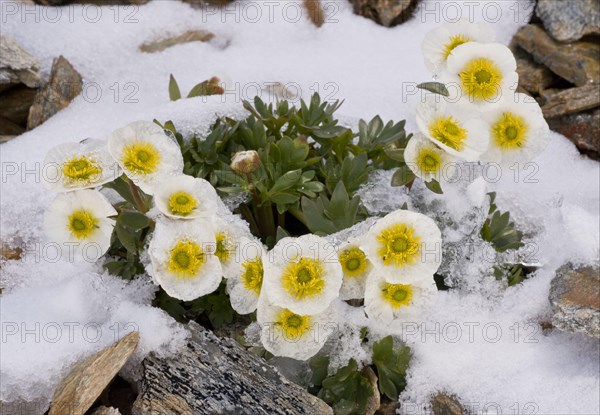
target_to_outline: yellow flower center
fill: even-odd
[[[73,212],[68,218],[68,228],[72,235],[79,239],[85,239],[92,235],[98,227],[98,219],[89,212],[85,210],[79,210]]]
[[[168,271],[180,278],[191,278],[195,277],[206,261],[205,255],[201,247],[197,243],[187,240],[179,240],[175,246],[170,250],[170,257],[167,266]]]
[[[89,184],[96,180],[98,176],[102,173],[102,170],[98,164],[93,158],[84,156],[75,156],[63,163],[62,170],[63,175],[70,181],[76,183],[84,183]]]
[[[435,173],[440,169],[442,161],[442,157],[440,153],[430,148],[422,148],[419,152],[417,159],[417,165],[420,170],[426,173]]]
[[[459,35],[451,36],[449,40],[450,40],[444,47],[444,57],[447,59],[453,50],[457,47],[463,44],[471,41],[471,39],[461,34],[457,34]]]
[[[170,196],[169,201],[169,208],[172,214],[183,216],[187,216],[194,210],[197,205],[197,200],[190,194],[182,191],[174,193]]]
[[[310,258],[303,257],[298,260],[289,264],[284,271],[282,277],[283,286],[290,295],[300,300],[320,294],[323,290],[325,285],[323,265],[319,260],[315,260]]]
[[[159,152],[155,146],[149,142],[137,141],[124,147],[122,160],[123,164],[128,171],[142,176],[156,172],[161,158]]]
[[[478,58],[470,61],[463,69],[460,73],[460,77],[464,91],[472,98],[478,100],[487,100],[497,96],[500,92],[500,86],[502,79],[502,73],[494,61],[484,58]]]
[[[223,232],[215,234],[216,243],[216,247],[215,254],[223,264],[229,261],[232,252],[234,248],[231,239],[228,234]]]
[[[523,117],[510,112],[507,112],[502,114],[500,118],[493,124],[491,129],[492,133],[492,138],[496,146],[502,150],[518,150],[524,145],[527,139],[527,133],[529,129],[528,125]]]
[[[376,238],[380,245],[378,253],[386,266],[392,264],[400,268],[406,265],[410,265],[416,262],[420,254],[420,237],[416,236],[414,228],[405,224],[395,224],[383,230]]]
[[[259,295],[261,290],[264,272],[262,258],[256,258],[256,259],[245,261],[242,266],[243,267],[242,282],[245,288],[249,291],[253,292],[257,295]]]
[[[368,261],[365,254],[362,250],[357,247],[352,247],[343,251],[339,255],[339,261],[341,265],[345,276],[353,278],[361,276],[365,271],[367,269]]]
[[[285,308],[279,315],[275,324],[280,326],[283,334],[286,339],[297,339],[303,336],[307,331],[311,329],[311,324],[312,320],[310,316],[304,316],[296,314]]]
[[[396,309],[401,307],[410,305],[413,295],[413,290],[411,285],[397,284],[392,284],[386,283],[382,291],[382,295],[384,300],[388,302],[392,307]]]
[[[429,126],[431,136],[435,139],[447,146],[457,151],[461,151],[464,147],[464,143],[467,137],[467,130],[463,129],[460,122],[451,116],[447,117],[442,117],[440,116],[434,121]]]

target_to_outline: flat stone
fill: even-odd
[[[568,332],[583,333],[589,336],[600,339],[600,269],[596,266],[584,266],[575,268],[572,264],[567,264],[556,270],[556,277],[552,280],[549,298],[554,314],[552,320],[553,325],[561,330]]]
[[[600,160],[600,108],[590,111],[547,119],[549,125],[551,129],[565,136],[574,143],[581,152],[596,160]]]
[[[60,56],[54,59],[49,82],[36,94],[28,116],[27,128],[32,129],[38,126],[54,115],[62,109],[68,106],[73,99],[81,93],[83,84],[81,76],[66,58]]]
[[[140,51],[147,53],[153,53],[160,52],[170,47],[181,44],[199,41],[200,42],[207,42],[213,39],[215,35],[209,31],[203,30],[189,30],[184,33],[179,35],[148,42],[140,46]]]
[[[22,83],[31,88],[38,88],[41,84],[41,78],[38,73],[39,65],[38,60],[23,48],[11,37],[3,34],[0,38],[0,92],[11,87]]]
[[[536,62],[543,64],[556,74],[577,86],[582,86],[592,82],[600,82],[600,61],[598,57],[600,53],[600,44],[596,42],[589,42],[583,41],[567,44],[560,44],[553,39],[539,26],[530,24],[524,26],[515,34],[514,39],[519,46],[531,54]]]
[[[109,346],[97,353],[82,360],[75,365],[56,390],[50,408],[49,415],[59,415],[67,413],[71,415],[83,415],[92,405],[123,366],[135,350],[139,342],[139,332],[132,332],[113,345]]]
[[[560,116],[588,110],[600,106],[600,84],[588,84],[588,85],[556,91],[542,92],[541,95],[544,103],[542,109],[544,116],[548,118]]]
[[[355,14],[368,18],[385,27],[391,27],[402,23],[411,18],[414,11],[420,0],[349,0],[353,5],[353,9]]]
[[[188,324],[191,337],[186,346],[172,358],[159,358],[152,354],[142,362],[142,376],[139,386],[139,394],[132,410],[133,415],[205,414],[266,415],[301,415],[324,415],[333,413],[328,405],[299,386],[290,382],[264,360],[248,351],[234,340],[227,338],[219,338],[193,321]]]
[[[556,40],[568,42],[578,40],[587,34],[600,33],[600,7],[597,0],[558,1],[556,0],[538,0],[536,10],[536,14],[542,21],[545,27],[552,35]]]
[[[372,393],[367,402],[365,411],[365,415],[374,415],[380,407],[381,403],[381,397],[380,392],[378,386],[378,377],[374,372],[369,366],[365,366],[362,371],[368,380],[371,387]]]
[[[530,94],[539,95],[542,91],[547,89],[558,81],[558,76],[556,75],[546,67],[535,62],[529,54],[519,47],[514,47],[513,52],[517,62],[517,72],[519,76],[519,87],[530,93]]]
[[[92,413],[91,415],[119,415],[121,414],[119,410],[115,408],[109,407],[101,406],[96,409]]]
[[[465,415],[466,413],[465,409],[458,399],[458,398],[452,395],[449,395],[444,392],[439,392],[433,396],[430,401],[432,414],[435,415]]]
[[[14,137],[21,134],[25,132],[25,128],[18,124],[17,124],[10,120],[1,116],[0,117],[0,137]],[[9,140],[0,141],[0,142],[4,142]]]

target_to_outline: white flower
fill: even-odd
[[[479,112],[463,101],[452,103],[443,97],[436,95],[428,94],[425,101],[417,107],[417,115],[416,119],[418,127],[425,136],[450,154],[469,161],[476,161],[487,150],[489,143],[489,129],[486,123],[480,119]]]
[[[364,239],[364,251],[378,273],[390,283],[410,283],[434,274],[440,266],[442,257],[441,232],[433,220],[420,213],[404,210],[397,210],[380,219],[373,225]]]
[[[383,323],[388,324],[395,321],[408,322],[418,322],[422,321],[423,312],[430,303],[431,299],[437,294],[437,289],[432,275],[425,275],[419,280],[409,283],[389,283],[374,269],[369,276],[367,280],[367,286],[365,294],[365,311],[368,317]]]
[[[169,177],[159,183],[155,190],[154,200],[159,210],[166,216],[177,219],[192,219],[200,217],[207,217],[216,213],[218,196],[212,185],[206,180],[185,175],[178,175]]]
[[[488,151],[482,155],[481,160],[495,162],[504,167],[510,167],[517,163],[521,164],[520,168],[523,168],[523,164],[529,162],[544,150],[548,142],[549,128],[545,120],[540,107],[534,99],[522,93],[516,93],[511,99],[507,99],[495,106],[489,111],[482,114],[483,118],[488,122],[490,130],[490,145]]]
[[[218,288],[222,278],[221,266],[217,257],[213,254],[216,244],[213,231],[209,223],[203,219],[198,219],[191,221],[175,221],[167,219],[157,221],[148,252],[151,260],[152,268],[147,270],[158,284],[172,297],[182,300],[189,301],[213,292]]]
[[[424,137],[422,133],[416,133],[409,141],[404,152],[404,158],[407,165],[414,174],[426,182],[433,180],[440,182],[442,177],[447,173],[446,166],[453,162],[453,157],[429,140]]]
[[[338,251],[338,257],[343,273],[343,282],[340,291],[340,296],[341,300],[360,299],[364,298],[365,283],[368,275],[372,268],[372,266],[366,255],[359,246],[359,239],[354,239],[341,246]]]
[[[496,43],[483,44],[475,42],[469,42],[455,48],[447,59],[447,71],[442,74],[441,79],[446,82],[451,95],[459,95],[477,106],[498,102],[505,94],[510,95],[517,88],[518,78],[516,71],[516,61],[511,51],[506,46]]]
[[[436,75],[446,69],[447,60],[451,53],[456,47],[468,42],[477,42],[486,43],[494,41],[495,35],[489,24],[481,23],[472,23],[466,20],[461,20],[454,23],[446,23],[439,27],[429,32],[425,37],[422,44],[422,49],[427,68]]]
[[[288,237],[280,240],[269,254],[268,261],[264,264],[265,270],[263,285],[271,303],[280,307],[289,309],[295,313],[305,315],[312,315],[320,313],[326,309],[334,299],[338,297],[343,278],[342,268],[338,261],[335,246],[320,237],[310,234],[295,238]]]
[[[240,260],[242,253],[240,252],[241,244],[240,240],[244,237],[249,238],[253,238],[248,228],[242,225],[243,222],[231,215],[224,217],[218,215],[210,218],[212,225],[216,242],[216,246],[215,255],[219,260],[222,266],[223,274],[224,278],[229,278],[234,277],[239,274],[239,270],[241,265]]]
[[[239,314],[248,314],[256,310],[259,297],[261,292],[264,273],[264,263],[267,253],[261,242],[257,239],[252,239],[241,237],[239,243],[239,247],[237,251],[241,258],[236,258],[236,263],[239,264],[234,275],[227,279],[227,290],[229,294],[232,308]]]
[[[142,121],[137,121],[113,132],[108,140],[108,148],[111,155],[119,164],[127,176],[146,193],[150,195],[154,194],[156,184],[168,176],[181,174],[183,169],[183,159],[179,146],[175,141],[165,134],[161,127],[153,123]]]
[[[45,215],[44,224],[47,235],[54,242],[58,244],[62,257],[69,261],[84,260],[93,263],[108,251],[115,222],[111,217],[117,215],[116,210],[100,192],[93,190],[77,190],[69,193],[60,194],[54,199]]]
[[[54,147],[48,152],[44,160],[44,172],[43,177],[46,187],[50,190],[58,192],[65,192],[80,189],[93,188],[116,179],[121,173],[120,169],[109,153],[106,141],[89,138],[76,143],[64,143]]]
[[[306,360],[315,355],[323,346],[332,333],[337,330],[337,323],[336,310],[333,304],[318,314],[308,315],[297,314],[288,309],[279,307],[270,303],[266,296],[261,295],[258,305],[257,320],[261,327],[261,341],[265,349],[276,356],[287,357],[300,360]]]

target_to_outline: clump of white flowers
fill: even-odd
[[[343,300],[363,309],[366,317],[383,325],[421,320],[437,291],[434,276],[442,261],[442,232],[431,218],[414,211],[397,210],[376,221],[365,234],[350,234],[335,243],[311,233],[292,238],[284,228],[262,234],[256,222],[251,225],[230,212],[214,189],[215,177],[189,168],[192,163],[186,158],[185,169],[212,181],[184,174],[183,139],[155,123],[139,121],[114,131],[107,140],[88,139],[76,144],[62,144],[50,150],[44,162],[56,174],[45,176],[47,188],[59,193],[46,214],[45,225],[48,235],[63,246],[62,255],[70,260],[97,260],[103,256],[117,256],[142,258],[127,275],[146,272],[171,299],[193,301],[225,287],[232,309],[241,314],[256,314],[263,348],[276,355],[305,360],[316,354],[338,328],[338,307]],[[428,184],[441,181],[447,165],[455,160],[495,162],[511,168],[511,163],[529,161],[545,148],[549,129],[536,102],[514,91],[517,81],[514,57],[508,48],[493,42],[493,35],[486,26],[462,22],[446,25],[428,34],[422,46],[427,65],[443,81],[452,82],[454,97],[432,94],[417,109],[416,119],[420,132],[411,137],[404,148],[390,149],[403,154],[405,179],[420,178]],[[315,198],[325,188],[313,180],[316,171],[283,171],[270,190],[275,205],[259,203],[255,207],[261,216],[285,212],[286,203],[298,203],[300,196],[277,192],[297,185],[298,192]],[[263,152],[253,150],[234,153],[228,171],[220,171],[233,184],[245,183],[242,189],[260,202],[256,190],[266,186],[254,178],[264,176]],[[309,151],[305,138],[293,140],[281,139],[281,149],[273,150],[277,159],[305,159]],[[330,206],[349,196],[341,185],[331,198]],[[332,214],[326,209],[320,222],[334,226]],[[269,250],[255,235],[259,234],[273,248]],[[204,162],[198,154],[192,153],[198,163]],[[114,266],[130,266],[122,261]]]
[[[515,58],[508,47],[494,42],[494,34],[486,24],[461,21],[454,23],[447,23],[427,34],[422,44],[422,49],[426,65],[437,79],[444,84],[444,93],[438,88],[417,107],[417,124],[421,133],[412,137],[407,146],[404,155],[405,162],[414,175],[429,184],[433,181],[439,182],[453,170],[447,168],[450,164],[462,161],[496,163],[501,167],[520,169],[544,150],[548,140],[549,128],[536,101],[532,98],[516,92],[518,81]],[[430,140],[428,145],[423,138]]]

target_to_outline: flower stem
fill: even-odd
[[[143,200],[138,187],[134,184],[132,180],[128,180],[129,187],[135,202],[136,206],[137,209],[142,213],[147,213],[148,209],[146,205]]]

